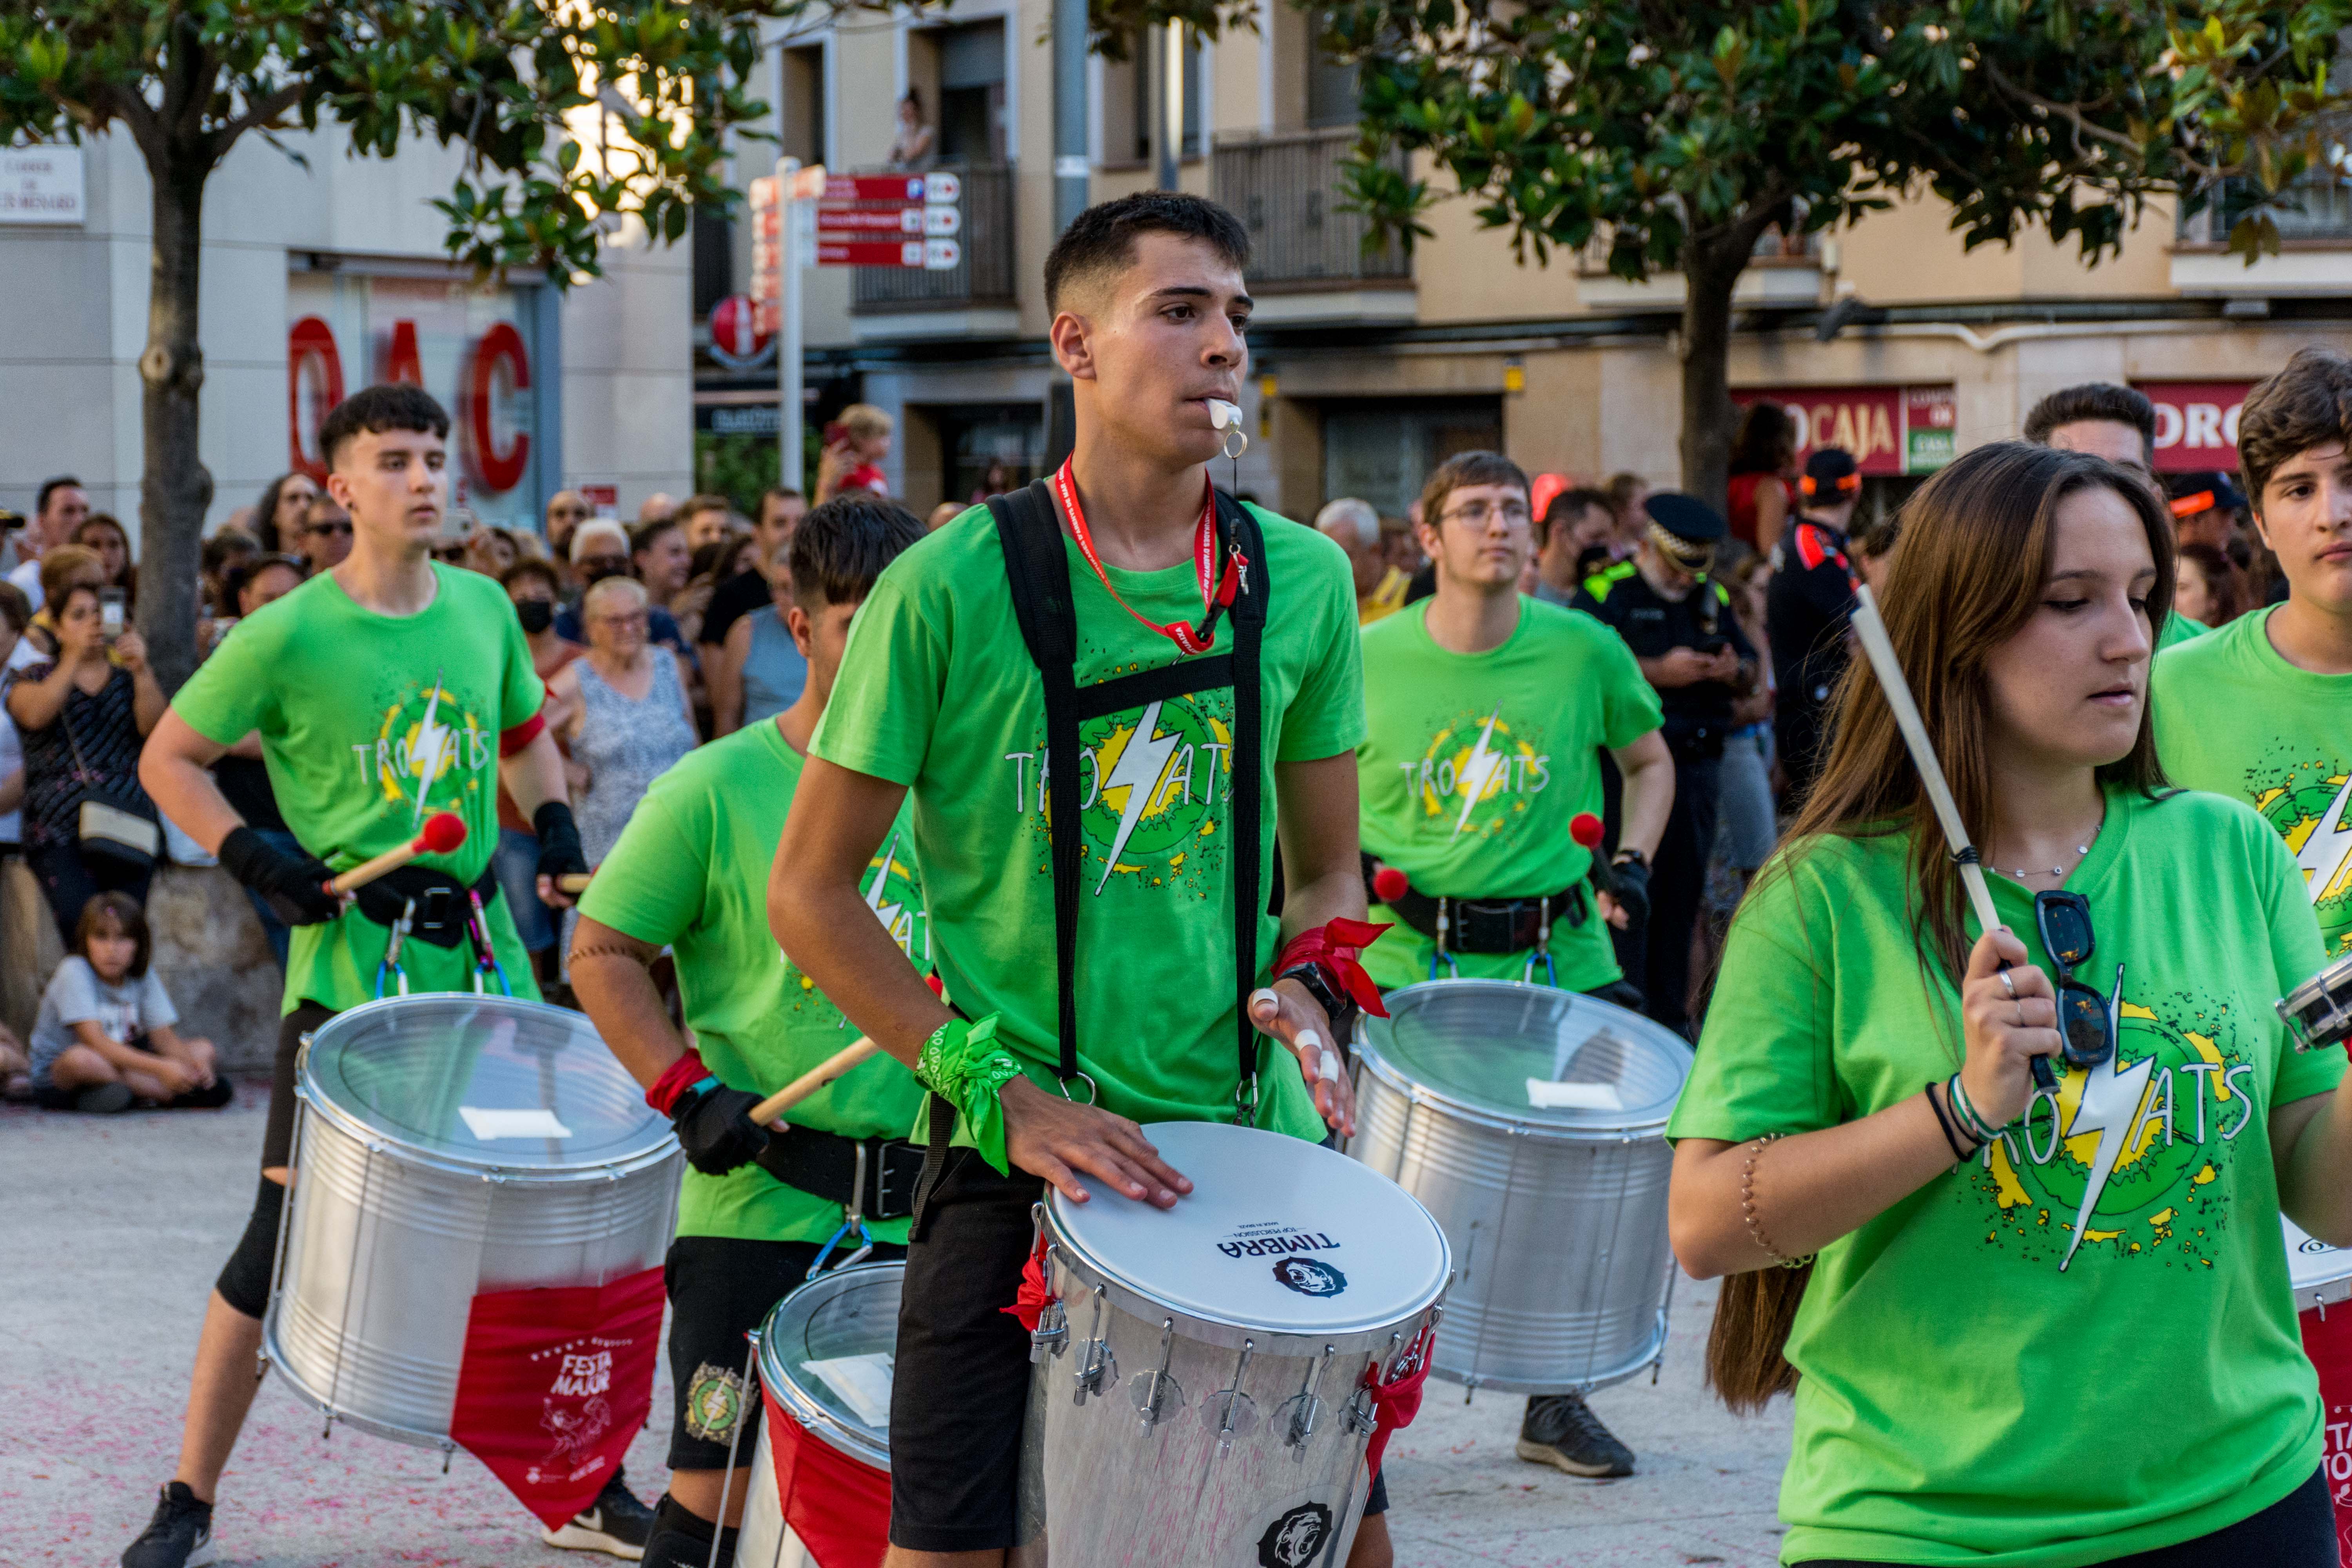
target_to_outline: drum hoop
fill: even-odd
[[[425,993],[415,996],[377,998],[334,1016],[314,1030],[301,1047],[295,1087],[324,1121],[364,1144],[381,1144],[386,1153],[404,1163],[448,1173],[520,1184],[559,1184],[569,1182],[615,1180],[683,1157],[672,1130],[649,1125],[647,1141],[641,1146],[596,1163],[557,1168],[506,1165],[488,1160],[472,1160],[441,1149],[429,1148],[405,1135],[371,1124],[327,1093],[314,1065],[316,1042],[347,1020],[361,1019],[380,1011],[414,1005],[417,1001],[448,996],[528,1012],[544,1013],[575,1026],[583,1016],[523,998],[477,996],[467,993]]]
[[[1222,1349],[1241,1350],[1247,1342],[1258,1355],[1286,1357],[1320,1355],[1327,1347],[1338,1352],[1367,1352],[1386,1347],[1394,1333],[1414,1327],[1443,1300],[1454,1272],[1450,1245],[1438,1224],[1421,1208],[1441,1249],[1438,1282],[1426,1300],[1394,1317],[1327,1331],[1272,1330],[1237,1319],[1228,1319],[1171,1305],[1129,1281],[1074,1240],[1049,1204],[1047,1217],[1059,1263],[1087,1291],[1102,1287],[1112,1307],[1151,1323],[1172,1319],[1184,1338]]]
[[[770,1390],[803,1429],[836,1451],[872,1468],[887,1471],[891,1462],[887,1440],[879,1444],[863,1428],[845,1422],[801,1387],[793,1369],[785,1365],[781,1352],[782,1334],[777,1332],[779,1316],[793,1299],[820,1282],[846,1281],[887,1273],[903,1274],[904,1261],[895,1259],[856,1265],[826,1271],[818,1279],[787,1293],[760,1322],[757,1364],[761,1384]]]
[[[274,1298],[264,1323],[262,1352],[270,1368],[300,1401],[329,1419],[386,1440],[448,1454],[457,1446],[446,1431],[436,1433],[386,1422],[343,1406],[310,1386],[290,1368],[281,1345],[279,1301]]]
[[[1643,1142],[1662,1137],[1671,1120],[1673,1101],[1664,1115],[1629,1121],[1614,1127],[1571,1127],[1513,1117],[1469,1102],[1412,1079],[1382,1054],[1377,1045],[1364,1037],[1355,1047],[1363,1068],[1387,1088],[1408,1098],[1415,1103],[1481,1128],[1552,1142],[1613,1144]],[[1683,1082],[1688,1083],[1687,1063]]]

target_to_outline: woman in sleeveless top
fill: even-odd
[[[725,663],[736,675],[730,690],[714,698],[716,728],[721,734],[771,718],[798,700],[806,683],[807,665],[785,623],[784,612],[790,602],[789,538],[772,542],[760,561],[760,569],[770,582],[772,604],[741,616],[728,631]],[[722,699],[728,704],[724,711],[715,710]]]
[[[648,600],[644,587],[629,577],[613,577],[593,584],[582,603],[582,616],[590,651],[557,672],[549,683],[551,696],[570,712],[562,727],[568,739],[583,847],[592,866],[609,852],[651,782],[698,743],[677,655],[647,642]]]

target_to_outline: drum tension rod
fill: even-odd
[[[1160,1363],[1156,1371],[1138,1376],[1134,1389],[1134,1400],[1139,1413],[1142,1429],[1149,1434],[1162,1417],[1163,1412],[1171,1415],[1183,1405],[1181,1388],[1169,1373],[1173,1344],[1173,1317],[1163,1320],[1162,1340]]]
[[[1219,1392],[1214,1397],[1217,1409],[1216,1431],[1219,1454],[1229,1451],[1234,1436],[1244,1433],[1255,1425],[1252,1403],[1241,1390],[1254,1352],[1254,1340],[1245,1338],[1231,1386]]]
[[[1294,1463],[1303,1463],[1306,1447],[1312,1436],[1322,1408],[1319,1394],[1320,1383],[1335,1353],[1335,1348],[1328,1343],[1302,1381],[1299,1392],[1285,1404],[1290,1414],[1284,1438],[1286,1445],[1294,1449]]]
[[[1099,1284],[1094,1290],[1094,1311],[1086,1352],[1075,1375],[1074,1405],[1082,1408],[1089,1394],[1103,1394],[1106,1377],[1113,1384],[1117,1382],[1116,1363],[1102,1331],[1108,1288]]]

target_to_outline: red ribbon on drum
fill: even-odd
[[[763,1385],[762,1396],[782,1517],[818,1568],[879,1568],[887,1552],[891,1503],[890,1479],[887,1470],[873,1469],[811,1436]]]
[[[648,1417],[664,1310],[663,1270],[656,1267],[600,1286],[527,1289],[483,1292],[473,1297],[451,1422],[451,1437],[483,1462],[529,1510],[553,1529],[593,1504]]]
[[[1395,1365],[1402,1369],[1384,1383],[1380,1380],[1380,1363],[1376,1359],[1365,1370],[1362,1385],[1371,1392],[1376,1428],[1365,1453],[1370,1473],[1378,1476],[1390,1436],[1415,1420],[1423,1401],[1435,1331],[1433,1324],[1424,1324]]]

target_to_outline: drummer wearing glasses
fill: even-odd
[[[1686,1269],[1727,1277],[1708,1355],[1713,1384],[1737,1409],[1793,1389],[1795,1436],[1781,1500],[1787,1563],[1995,1562],[2033,1568],[2109,1563],[2318,1568],[2336,1563],[2317,1383],[2299,1342],[2280,1212],[2325,1242],[2352,1241],[2352,1109],[2338,1053],[2293,1051],[2272,1005],[2322,964],[2319,937],[2293,855],[2246,805],[2168,786],[2157,762],[2147,680],[2173,583],[2171,521],[2135,472],[2084,455],[2006,443],[1976,448],[1937,474],[1907,503],[1884,620],[1982,860],[2002,929],[1972,934],[1962,888],[1886,700],[1859,660],[1838,689],[1830,752],[1797,824],[1736,915],[1692,1075],[1673,1121],[1672,1239]],[[2057,1062],[2054,1088],[2036,1088],[2034,1058]]]
[[[1193,196],[1153,192],[1094,207],[1066,230],[1045,267],[1055,355],[1076,387],[1076,450],[1054,486],[966,512],[894,563],[861,611],[774,859],[769,919],[788,956],[929,1089],[932,1153],[908,1260],[891,1415],[892,1565],[995,1563],[1016,1541],[1014,1491],[1031,1376],[1028,1333],[1002,1310],[1013,1304],[1045,1184],[1080,1203],[1089,1176],[1126,1201],[1174,1208],[1192,1184],[1159,1156],[1139,1122],[1238,1120],[1310,1141],[1353,1121],[1325,1002],[1349,994],[1362,910],[1354,758],[1364,723],[1352,578],[1344,554],[1314,531],[1213,495],[1207,466],[1222,447],[1211,404],[1237,401],[1247,359],[1246,233],[1228,212]],[[860,879],[908,797],[950,1010],[923,986],[859,900]],[[1111,681],[1139,676],[1152,687],[1130,704],[1087,712]],[[1386,1563],[1386,1531],[1375,1521],[1357,1534],[1356,1564]],[[1287,882],[1280,924],[1265,913],[1277,833]],[[1067,595],[1039,591],[1066,571]]]
[[[1365,969],[1383,990],[1444,977],[1535,980],[1640,1010],[1642,995],[1624,981],[1607,932],[1638,912],[1646,859],[1654,854],[1673,804],[1675,770],[1661,733],[1661,703],[1623,640],[1589,615],[1521,595],[1517,584],[1536,549],[1525,472],[1501,454],[1471,451],[1446,460],[1423,489],[1418,536],[1434,568],[1435,593],[1362,631],[1369,735],[1358,751],[1365,858],[1375,903],[1369,917],[1401,926],[1365,953]],[[1517,1455],[1586,1477],[1631,1475],[1634,1458],[1575,1394],[1529,1398]],[[1597,829],[1603,795],[1598,752],[1607,747],[1625,779],[1620,868],[1604,895],[1590,883],[1594,852],[1574,835],[1579,816]]]

